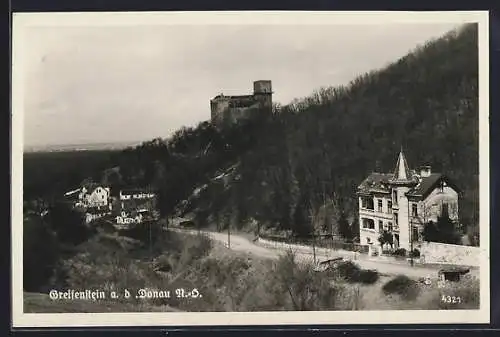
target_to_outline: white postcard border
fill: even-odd
[[[29,327],[80,327],[103,326],[184,326],[247,325],[338,324],[489,323],[490,319],[490,304],[489,225],[490,221],[489,202],[489,60],[488,11],[427,12],[274,12],[156,12],[46,13],[13,13],[12,61],[12,185],[11,189],[12,241],[12,323],[14,328]],[[282,24],[329,25],[391,23],[397,24],[411,23],[478,23],[479,81],[480,209],[480,310],[472,310],[329,311],[309,312],[257,312],[179,313],[175,312],[157,313],[75,313],[54,314],[23,313],[23,254],[22,250],[23,188],[23,68],[23,28],[37,26],[95,26],[209,24]]]

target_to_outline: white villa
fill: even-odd
[[[430,221],[436,221],[438,216],[446,214],[453,220],[458,220],[458,202],[459,190],[454,183],[441,173],[431,173],[431,166],[422,166],[419,172],[409,170],[403,151],[400,151],[394,173],[371,173],[358,187],[357,193],[359,201],[360,244],[365,245],[378,244],[378,238],[384,230],[392,234],[395,248],[403,248],[410,250],[412,242],[421,242],[424,224]]]

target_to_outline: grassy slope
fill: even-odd
[[[454,309],[478,307],[478,294],[475,281],[465,281],[454,289],[438,289],[436,285],[423,286],[418,297],[413,300],[404,300],[397,296],[385,296],[381,288],[391,278],[381,275],[376,283],[369,285],[351,284],[333,280],[323,273],[310,272],[307,265],[290,264],[286,259],[275,261],[262,258],[245,253],[232,251],[217,243],[213,243],[211,247],[206,246],[206,242],[195,236],[175,236],[161,250],[153,250],[157,261],[164,266],[169,266],[168,271],[158,274],[153,272],[148,252],[140,253],[137,249],[137,242],[107,234],[98,234],[102,236],[82,245],[79,255],[68,260],[66,265],[69,269],[66,274],[72,289],[100,289],[107,287],[118,289],[126,288],[131,290],[139,288],[168,289],[172,291],[177,288],[191,289],[197,288],[204,297],[196,299],[182,300],[173,298],[166,301],[156,300],[141,301],[125,300],[105,300],[96,302],[82,301],[51,301],[47,294],[25,293],[25,312],[119,312],[204,311],[256,311],[295,310],[285,285],[288,283],[296,297],[301,299],[308,310],[367,310],[412,309],[441,309],[445,307],[440,301],[441,294],[463,296],[465,304],[447,306]],[[328,292],[331,284],[337,289],[334,293]],[[310,287],[317,290],[311,292]]]

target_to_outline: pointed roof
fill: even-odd
[[[404,153],[402,148],[401,148],[393,175],[390,181],[394,183],[410,183],[414,182],[413,176],[409,169]]]

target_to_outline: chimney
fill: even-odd
[[[431,174],[431,166],[429,165],[424,165],[420,167],[420,176],[423,177],[429,177]]]

